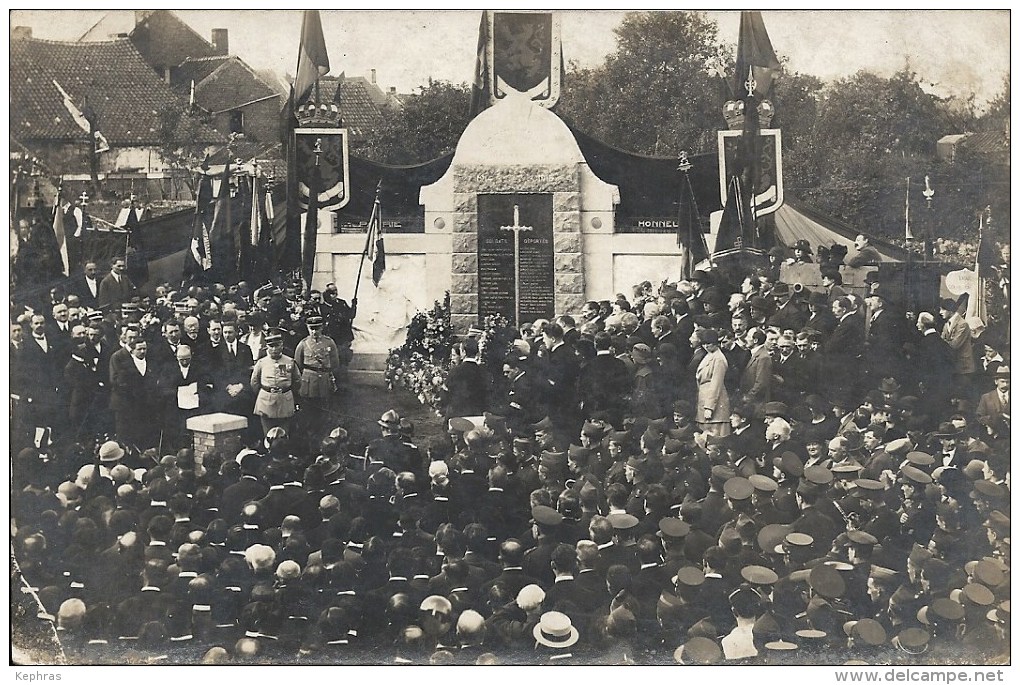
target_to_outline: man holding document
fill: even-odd
[[[213,386],[210,377],[201,366],[192,363],[193,352],[188,345],[180,344],[176,351],[176,363],[164,368],[158,380],[158,387],[164,410],[163,414],[164,418],[162,448],[163,452],[187,446],[187,441],[181,442],[185,432],[186,422],[189,417],[208,411],[208,404]]]

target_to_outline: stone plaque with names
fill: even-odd
[[[551,318],[555,312],[553,233],[553,199],[551,194],[479,194],[478,199],[478,305],[480,318],[498,313],[517,323],[533,321],[538,318]]]

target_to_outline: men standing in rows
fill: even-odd
[[[279,331],[275,330],[266,336],[267,356],[260,359],[255,363],[250,379],[250,387],[256,395],[255,414],[260,417],[263,433],[267,433],[271,427],[280,426],[289,432],[291,422],[296,412],[296,405],[294,391],[301,383],[301,374],[298,366],[293,359],[283,354],[283,336]]]
[[[308,430],[314,430],[323,423],[322,419],[329,409],[329,402],[336,390],[336,375],[339,370],[339,357],[336,343],[322,333],[324,321],[322,316],[314,315],[307,318],[308,335],[296,345],[294,360],[300,369],[301,377],[299,394],[301,398],[302,414],[305,419],[305,425]],[[316,442],[319,436],[313,436]]]
[[[98,297],[98,304],[100,308],[107,312],[119,309],[122,303],[129,301],[137,292],[135,285],[129,280],[126,274],[126,262],[124,258],[118,257],[113,260],[110,273],[100,282]]]

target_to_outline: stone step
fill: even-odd
[[[377,371],[381,372],[385,371],[387,354],[381,353],[354,353],[352,360],[348,367],[350,371]]]
[[[352,365],[347,372],[347,378],[350,383],[358,385],[379,387],[383,389],[386,385],[384,370],[355,369]]]

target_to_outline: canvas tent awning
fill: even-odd
[[[817,252],[817,246],[839,244],[847,246],[849,257],[855,253],[854,242],[857,234],[862,233],[853,227],[823,213],[798,199],[794,198],[787,194],[784,204],[774,213],[776,242],[788,247],[800,240],[807,240]],[[869,242],[879,253],[885,262],[902,262],[906,260],[906,250],[869,235]]]

